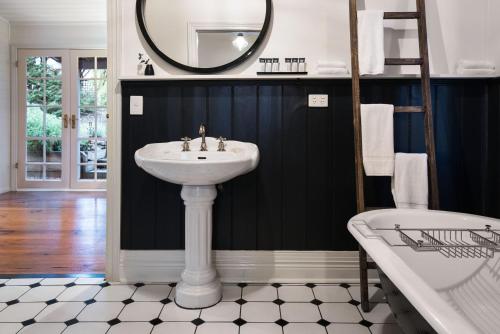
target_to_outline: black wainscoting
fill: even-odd
[[[261,159],[258,170],[224,184],[218,195],[214,209],[214,248],[238,250],[352,250],[357,246],[346,229],[347,220],[355,214],[351,80],[291,80],[267,80],[243,81],[128,81],[122,83],[123,104],[122,173],[122,249],[182,249],[184,245],[184,209],[180,197],[180,187],[155,179],[136,166],[133,157],[134,151],[148,143],[176,140],[186,135],[195,138],[200,123],[206,123],[209,136],[217,137],[221,135],[231,139],[254,142],[260,147]],[[439,79],[432,82],[438,162],[442,209],[500,217],[499,188],[500,124],[500,85],[498,79]],[[398,79],[375,79],[362,81],[363,103],[392,103],[396,105],[417,105],[421,102],[419,81]],[[422,114],[396,114],[395,119],[396,150],[402,152],[424,152]],[[367,201],[370,206],[392,206],[388,178],[367,178]],[[329,93],[329,107],[324,109],[307,108],[307,96],[314,93]],[[129,116],[129,100],[131,95],[144,95],[144,116]]]

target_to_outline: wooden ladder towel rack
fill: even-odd
[[[395,106],[395,112],[424,112],[425,141],[426,151],[428,158],[428,163],[430,198],[429,203],[431,209],[439,209],[439,198],[433,124],[429,64],[426,21],[425,0],[416,0],[417,12],[384,12],[384,19],[416,19],[418,24],[419,46],[419,58],[385,58],[385,65],[413,65],[420,66],[422,94],[422,106]],[[356,190],[357,213],[361,213],[370,210],[365,205],[363,161],[362,156],[361,113],[360,88],[360,81],[358,49],[358,33],[357,0],[350,0],[350,25],[351,47],[352,76],[353,113],[355,150]],[[367,261],[367,254],[363,248],[359,246],[360,276],[361,302],[362,310],[366,312],[370,311],[368,292],[368,269],[376,269],[375,263]]]

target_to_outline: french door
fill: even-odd
[[[19,136],[18,147],[18,188],[23,189],[39,188],[50,189],[92,189],[105,188],[107,169],[107,143],[106,132],[107,110],[106,85],[107,65],[105,52],[100,50],[55,50],[21,49],[18,53]]]

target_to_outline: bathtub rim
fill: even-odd
[[[468,217],[476,219],[496,220],[491,218],[474,215],[442,211],[399,209],[384,209],[365,212],[357,215],[350,219],[348,225],[348,230],[365,250],[368,254],[380,268],[391,280],[417,310],[429,323],[438,333],[451,334],[460,333],[481,334],[477,327],[465,319],[456,311],[431,287],[419,276],[398,256],[393,252],[391,248],[383,239],[377,238],[365,238],[352,223],[357,222],[361,222],[369,225],[370,218],[386,214],[395,215],[434,214],[445,215],[465,218]],[[412,282],[412,284],[407,284],[407,282]]]

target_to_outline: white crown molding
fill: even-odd
[[[350,283],[359,282],[359,269],[358,252],[350,251],[341,252],[331,251],[213,251],[214,261],[218,274],[222,282],[276,282],[287,283],[308,282],[339,283],[343,282]],[[120,257],[120,278],[122,282],[176,282],[180,280],[180,275],[184,267],[184,250],[139,251],[127,250],[122,250]],[[375,271],[370,271],[370,282],[379,282]]]

